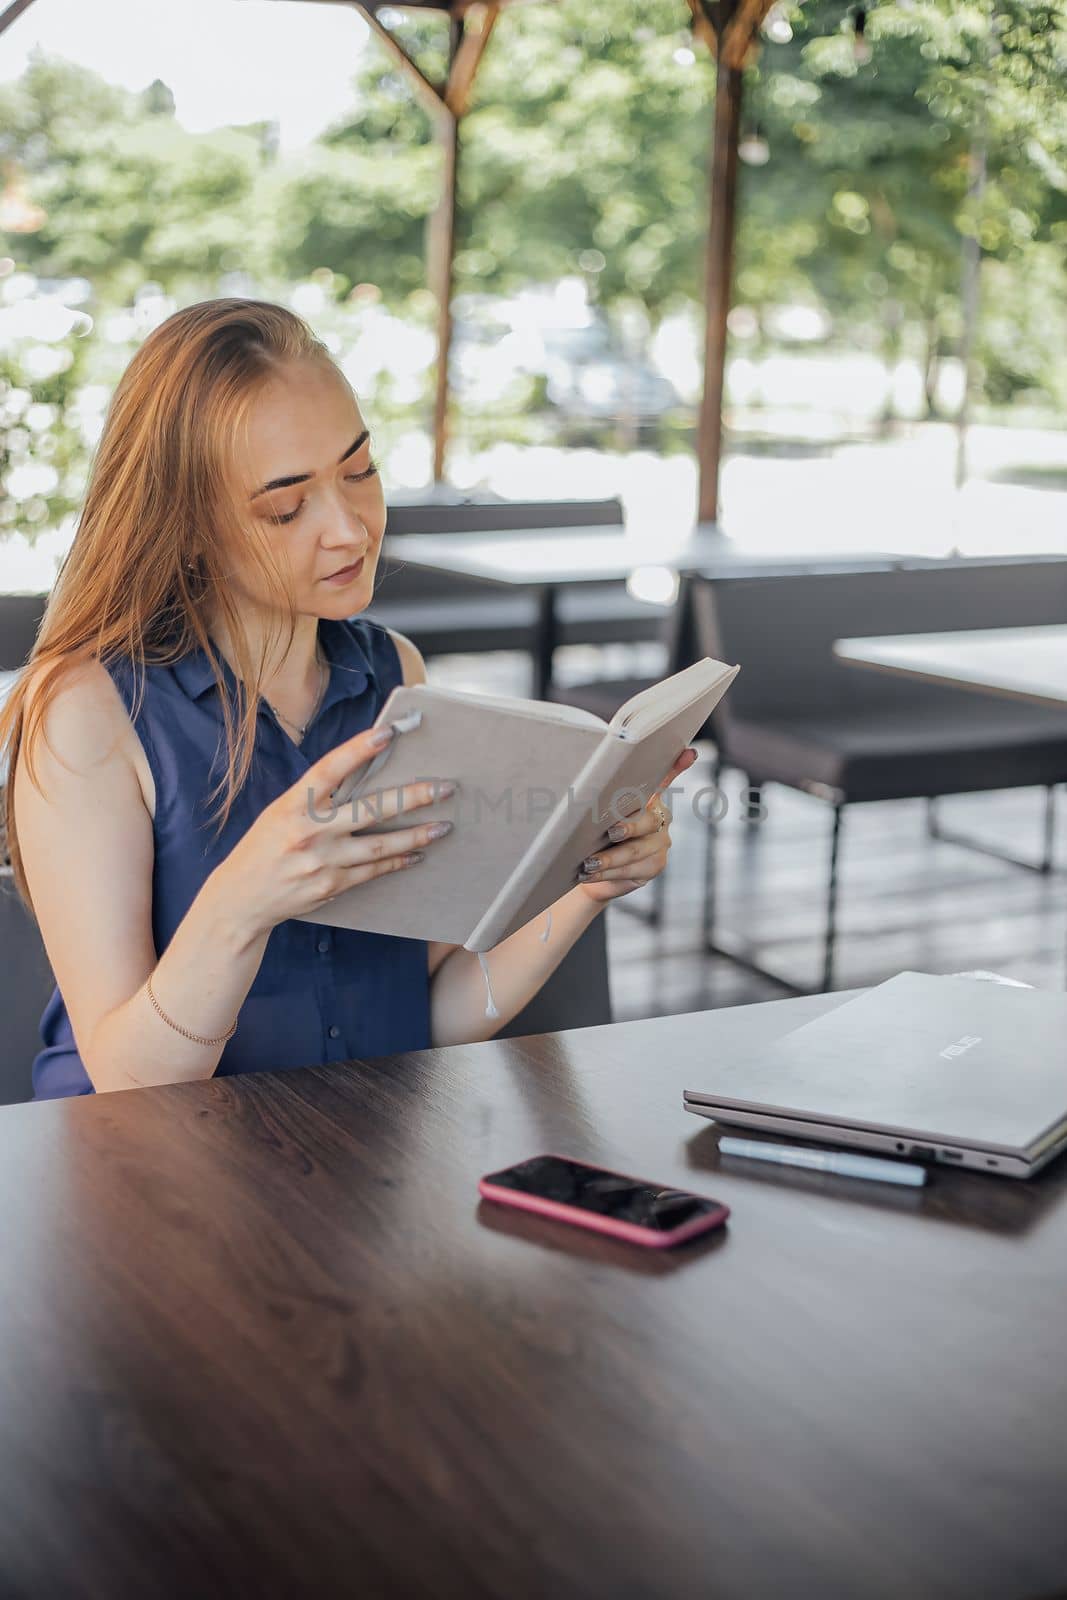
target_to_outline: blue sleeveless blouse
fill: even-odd
[[[204,882],[267,805],[292,786],[329,749],[371,725],[390,691],[403,680],[396,644],[383,626],[363,617],[343,621],[320,618],[319,637],[329,664],[328,687],[299,747],[264,702],[260,701],[252,766],[221,833],[217,828],[218,798],[210,798],[225,765],[222,709],[209,657],[201,648],[166,666],[147,664],[143,672],[144,696],[134,723],[152,772],[156,794],[152,914],[155,949],[161,955]],[[224,1048],[215,1075],[286,1069],[424,1048],[431,1044],[427,942],[292,920],[276,925],[269,934],[260,968],[241,1007],[236,1032]],[[43,1046],[32,1067],[35,1100],[93,1093],[92,1084],[79,1056],[61,993],[55,988],[39,1025]],[[135,686],[133,663],[118,657],[105,664],[132,716]],[[220,662],[232,703],[238,686],[227,661]]]

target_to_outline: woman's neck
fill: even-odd
[[[301,725],[307,718],[297,714],[300,708],[308,709],[318,696],[322,686],[322,652],[319,646],[319,617],[302,615],[297,618],[292,642],[286,650],[284,639],[275,643],[265,662],[260,694]],[[229,662],[236,678],[238,672],[228,632],[223,623],[208,625],[213,642]],[[267,627],[252,619],[244,623],[253,662],[258,659],[266,644]]]

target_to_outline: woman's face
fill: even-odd
[[[291,586],[299,614],[343,619],[365,608],[369,603],[387,515],[380,480],[371,457],[368,431],[352,394],[340,374],[327,363],[311,361],[291,364],[258,394],[249,415],[247,458],[241,463],[236,490]],[[253,561],[237,561],[232,581],[252,602],[270,605],[272,600]]]

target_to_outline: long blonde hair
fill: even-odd
[[[212,796],[223,795],[217,821],[220,830],[252,764],[257,700],[265,660],[278,635],[269,638],[256,662],[226,578],[229,564],[223,533],[240,536],[283,617],[288,612],[291,642],[297,621],[294,599],[262,533],[239,509],[230,482],[232,463],[255,395],[287,363],[308,359],[333,363],[326,348],[302,319],[282,306],[255,300],[221,298],[184,307],[158,326],[139,347],[114,392],[94,460],[77,532],[57,575],[32,652],[0,715],[0,762],[6,748],[8,761],[5,807],[6,844],[17,890],[32,915],[33,908],[19,850],[13,803],[15,766],[25,745],[28,775],[35,781],[34,744],[48,705],[73,668],[89,659],[130,658],[138,688],[132,715],[140,708],[145,663],[169,663],[199,646],[209,651],[220,692],[226,737],[226,769]],[[210,601],[227,630],[239,672],[236,715],[203,617]],[[35,687],[27,727],[24,722],[31,672]]]

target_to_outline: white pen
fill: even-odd
[[[912,1186],[922,1186],[927,1180],[927,1171],[922,1166],[844,1152],[819,1150],[724,1136],[719,1139],[719,1151],[725,1155],[733,1155],[845,1176]]]

